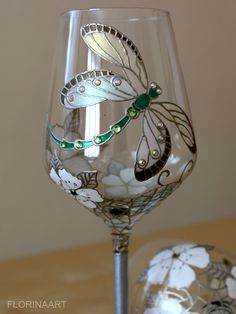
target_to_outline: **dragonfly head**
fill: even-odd
[[[158,96],[162,94],[162,90],[161,87],[154,82],[153,81],[150,85],[149,94],[148,94],[150,98],[154,99],[158,97]]]

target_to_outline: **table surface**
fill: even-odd
[[[112,304],[113,300],[112,289],[113,289],[112,274],[111,244],[107,242],[89,246],[46,253],[34,256],[19,258],[0,262],[0,313],[9,314],[54,313],[73,314],[90,314],[94,313],[99,314],[113,313],[113,308]],[[131,241],[131,254],[139,247],[148,241],[163,238],[175,238],[202,243],[206,243],[214,245],[235,255],[236,257],[235,233],[236,235],[236,217],[228,217],[220,220],[173,229],[159,231],[139,237],[134,237]],[[66,301],[65,308],[56,310],[48,309],[20,309],[6,306],[9,300],[20,301],[33,300],[44,300],[48,302],[52,300]]]

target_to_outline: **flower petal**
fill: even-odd
[[[173,253],[172,250],[168,249],[164,249],[166,250],[163,250],[157,254],[151,259],[150,264],[150,265],[154,265],[158,263],[163,262],[163,260],[165,260],[173,257]]]
[[[144,193],[142,192],[146,191],[146,187],[144,186],[137,187],[136,185],[136,187],[129,185],[128,188],[128,194],[134,195],[135,194]]]
[[[103,198],[101,196],[96,190],[92,189],[80,189],[76,190],[77,194],[79,197],[79,198],[85,201],[99,202],[103,202]]]
[[[236,280],[236,267],[235,265],[232,269],[231,273],[233,276],[233,278],[234,276]]]
[[[122,169],[124,169],[124,165],[121,163],[114,160],[112,160],[109,167],[109,173],[114,175],[119,176],[121,168]]]
[[[174,252],[174,253],[179,254],[186,252],[190,249],[190,248],[195,247],[198,245],[191,243],[186,243],[188,244],[183,244],[177,245],[172,248]]]
[[[64,169],[59,169],[59,175],[63,182],[62,181],[63,186],[67,187],[67,188],[72,190],[80,188],[82,183],[78,178],[72,175]]]
[[[51,168],[49,175],[54,182],[55,183],[60,186],[61,186],[61,181],[60,177],[59,177],[54,169],[55,168]]]
[[[95,203],[91,201],[87,201],[78,197],[77,200],[79,200],[82,205],[88,208],[96,208],[96,204]]]
[[[129,184],[134,187],[146,186],[146,180],[145,183],[140,181],[137,181],[134,177],[130,182]]]
[[[181,305],[178,301],[178,299],[170,298],[169,298],[166,296],[162,297],[158,297],[155,302],[155,307],[157,310],[156,314],[157,313],[164,314],[181,314],[186,313]]]
[[[229,278],[226,279],[226,284],[228,289],[228,293],[231,298],[236,299],[236,280],[233,280],[235,279],[229,277]]]
[[[175,259],[171,268],[171,270],[169,276],[169,282],[168,286],[172,288],[176,288],[178,289],[190,286],[196,278],[196,275],[192,268],[188,266],[188,265],[181,262],[180,260],[176,259]]]
[[[172,259],[167,259],[169,260],[165,260],[165,262],[156,264],[157,265],[150,267],[152,268],[148,269],[147,276],[147,282],[153,284],[162,284],[164,281],[171,268],[172,263]]]
[[[107,194],[108,193],[115,196],[119,196],[126,195],[127,193],[127,188],[124,186],[116,186],[108,188],[106,190]]]
[[[124,185],[124,184],[119,177],[111,174],[111,175],[106,176],[102,178],[102,182],[107,185],[110,186],[119,186]]]
[[[180,253],[179,259],[185,263],[199,268],[206,268],[210,261],[210,259],[209,255],[205,248],[201,247],[193,247],[195,248],[190,248],[188,251],[181,254]]]
[[[169,250],[165,250],[153,258],[150,263],[150,267],[147,272],[147,282],[154,284],[162,284],[164,281],[171,268],[173,260],[171,254],[170,256],[170,252],[173,253]]]
[[[133,178],[134,180],[134,168],[125,168],[127,169],[122,169],[120,172],[120,176],[122,181],[126,183],[129,183]]]

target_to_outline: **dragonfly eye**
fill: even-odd
[[[154,82],[153,82],[150,84],[149,95],[151,98],[155,98],[162,94],[162,90],[159,85],[158,85]]]
[[[156,90],[158,86],[155,82],[153,82],[150,84],[150,88],[154,90]]]
[[[162,94],[162,90],[159,85],[158,87],[157,85],[156,93],[157,91],[158,95],[161,95]]]

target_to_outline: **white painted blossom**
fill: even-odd
[[[65,192],[70,193],[71,190],[74,190],[80,188],[82,184],[81,180],[74,176],[73,176],[68,172],[64,169],[59,169],[58,171],[58,175],[56,172],[52,167],[50,171],[50,176],[53,181],[62,188]]]
[[[184,310],[183,307],[177,302],[178,301],[174,299],[170,300],[167,299],[163,300],[158,304],[155,306],[151,308],[147,308],[144,312],[144,314],[178,314],[187,313],[182,311]]]
[[[228,293],[229,295],[232,299],[236,299],[236,266],[234,266],[231,271],[231,276],[226,279],[226,284],[228,289]]]
[[[184,308],[181,303],[184,303],[185,300],[180,296],[176,293],[175,292],[175,297],[168,295],[168,293],[163,292],[159,292],[155,300],[153,307],[145,309],[144,314],[198,314],[194,312],[192,312],[188,309]]]
[[[74,197],[83,205],[88,208],[95,208],[97,207],[96,202],[103,202],[103,198],[101,196],[96,190],[92,189],[84,188],[86,189],[80,189],[76,190],[77,195]]]
[[[113,196],[128,195],[133,195],[145,192],[148,188],[154,185],[154,183],[153,178],[148,180],[144,182],[140,182],[135,179],[134,172],[134,168],[127,168],[123,169],[120,169],[118,173],[116,175],[114,174],[109,174],[109,175],[102,178],[102,182],[106,185],[107,185],[106,192]]]
[[[156,284],[163,284],[167,278],[167,282],[166,284],[168,287],[180,289],[181,288],[188,287],[195,281],[196,277],[195,271],[190,267],[193,266],[202,269],[206,268],[209,263],[210,259],[209,255],[207,251],[204,247],[193,244],[185,244],[179,245],[166,249],[157,254],[150,262],[149,267],[147,271],[147,285]]]
[[[49,174],[52,180],[62,189],[67,193],[71,195],[74,199],[78,200],[84,206],[88,208],[95,208],[97,207],[96,203],[99,202],[103,202],[103,198],[101,196],[96,190],[89,188],[81,188],[82,183],[81,180],[74,176],[64,169],[59,169],[57,173],[52,167]]]

